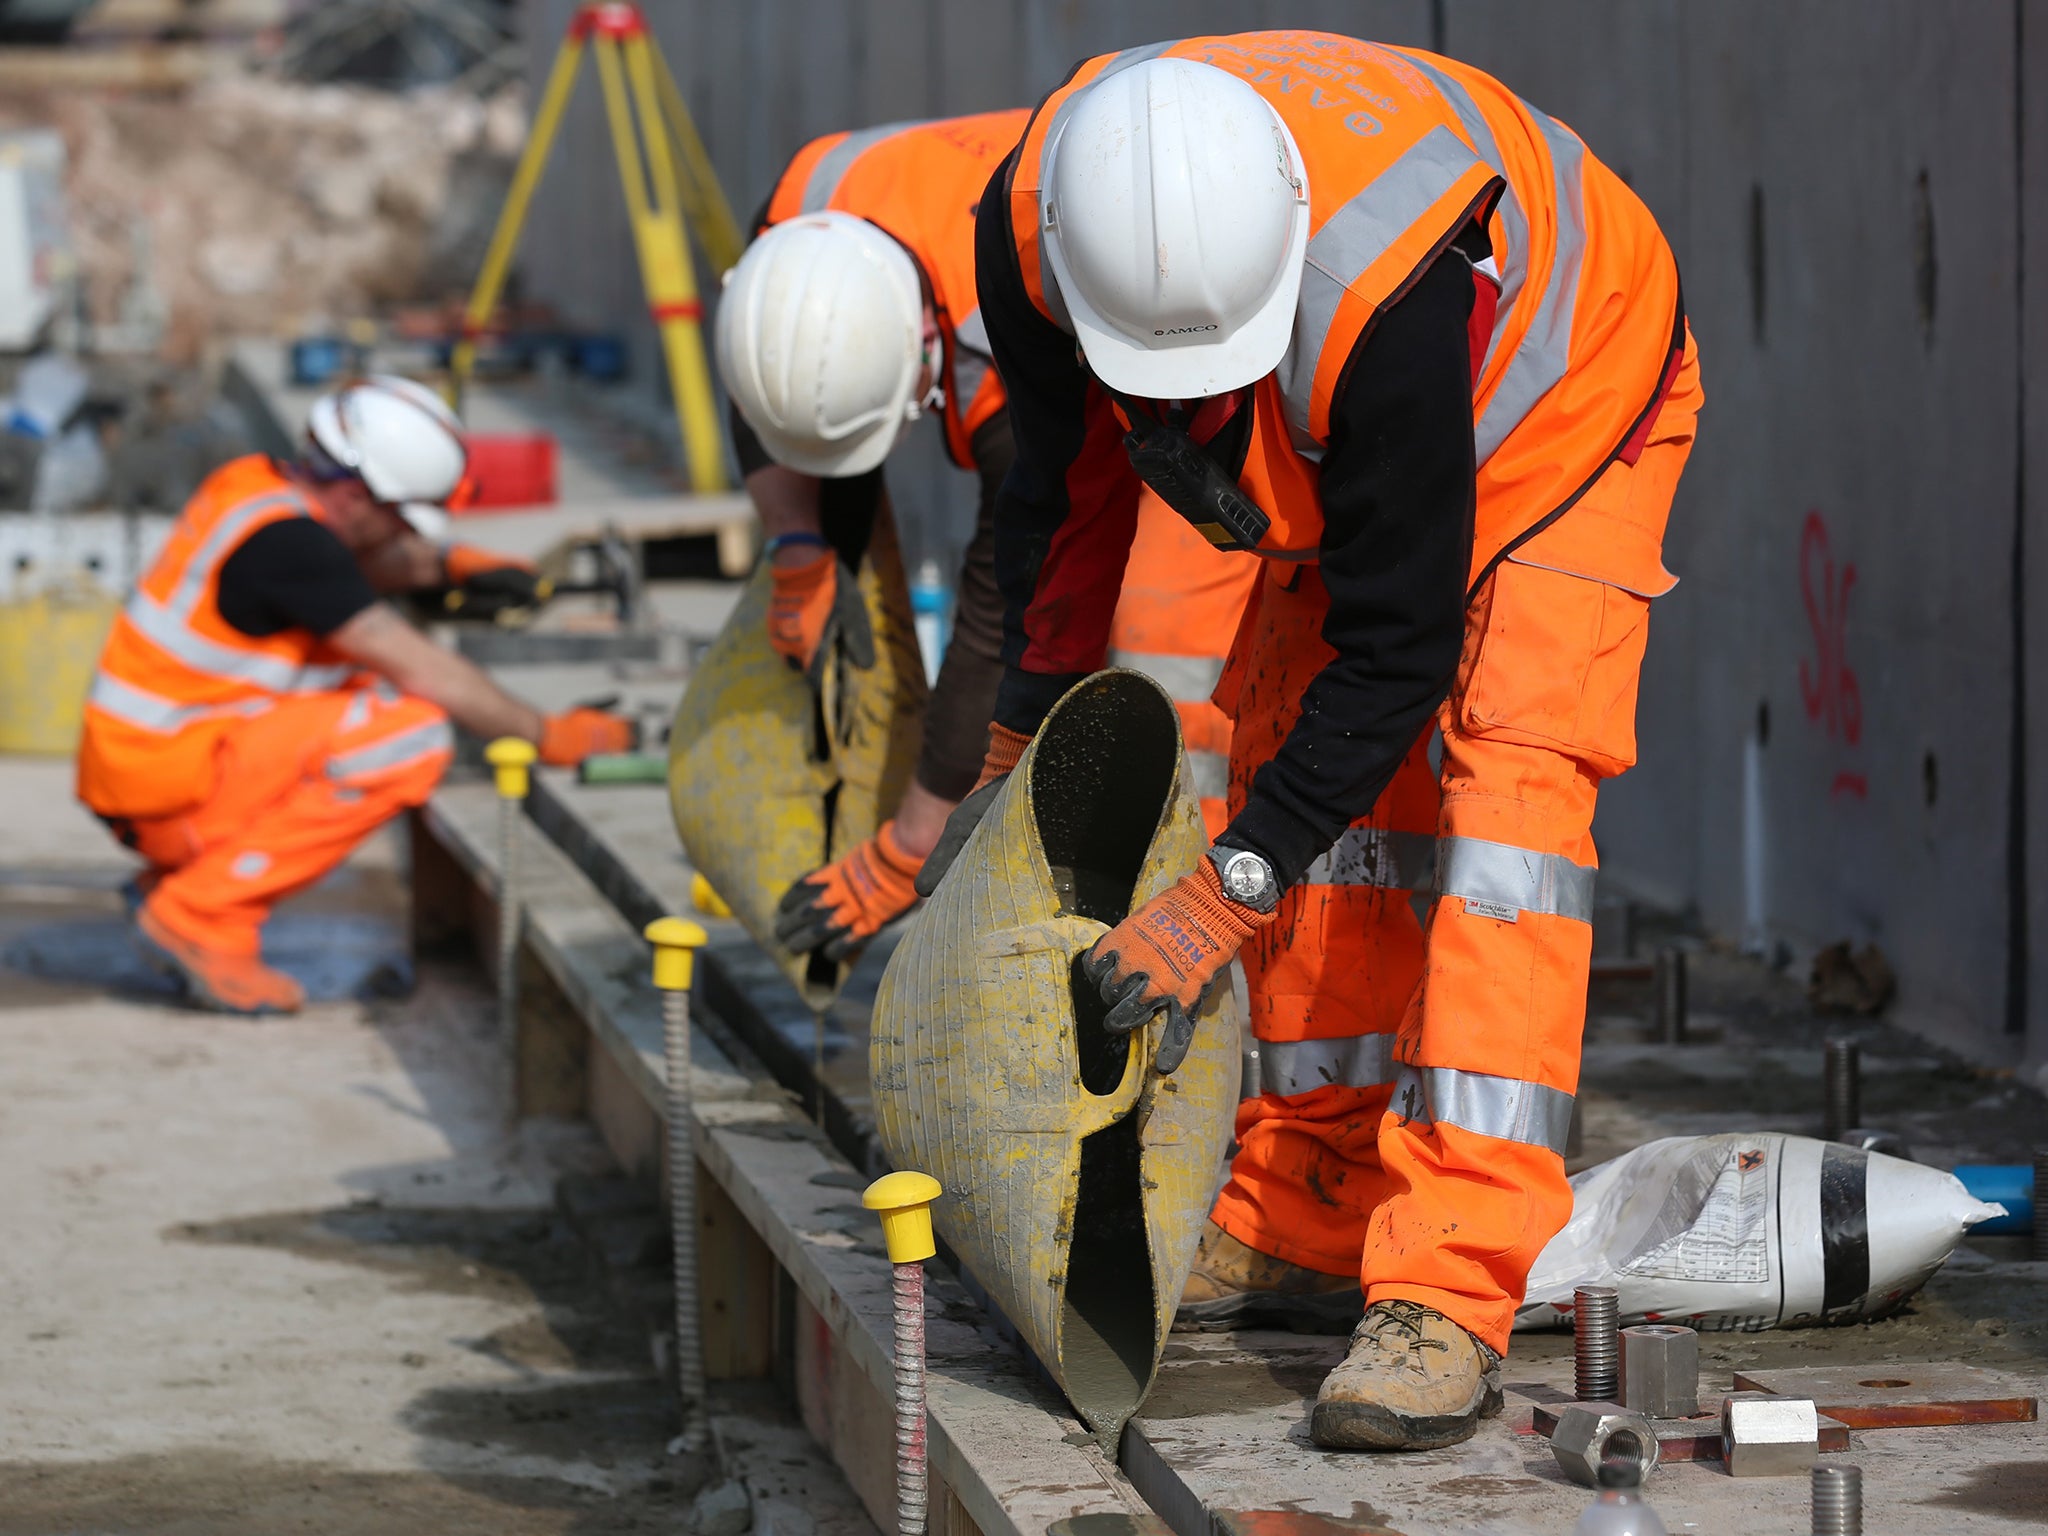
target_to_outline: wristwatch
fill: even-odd
[[[1217,871],[1224,895],[1233,902],[1263,914],[1273,911],[1279,901],[1281,893],[1275,872],[1267,860],[1257,853],[1244,849],[1217,845],[1210,847],[1206,856]]]

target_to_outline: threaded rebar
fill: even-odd
[[[1824,1076],[1824,1139],[1831,1141],[1839,1140],[1845,1131],[1862,1124],[1860,1104],[1860,1046],[1852,1040],[1832,1039],[1825,1042]]]
[[[928,1496],[926,1417],[924,1276],[922,1262],[896,1263],[893,1268],[893,1289],[895,1348],[895,1405],[898,1536],[926,1536]]]
[[[2048,1261],[2048,1146],[2035,1148],[2033,1155],[2033,1201],[2032,1256],[2035,1260]]]
[[[694,1449],[703,1443],[706,1429],[706,1389],[700,1325],[696,1253],[694,1119],[692,1103],[689,992],[680,990],[663,990],[666,1137],[672,1245],[675,1355],[683,1448]]]
[[[1813,1466],[1811,1473],[1811,1536],[1863,1536],[1861,1467],[1837,1463]]]
[[[1574,1321],[1575,1387],[1578,1402],[1617,1401],[1620,1393],[1619,1315],[1618,1290],[1609,1286],[1581,1286],[1575,1292]]]

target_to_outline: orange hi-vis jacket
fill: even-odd
[[[1023,108],[952,119],[899,123],[821,137],[800,149],[776,185],[766,209],[767,226],[807,213],[836,209],[876,224],[909,251],[928,280],[946,347],[944,427],[950,457],[963,468],[974,467],[970,444],[976,431],[1003,408],[1006,396],[993,366],[976,299],[974,264],[974,213],[991,175],[1016,144],[1029,115]]]
[[[1478,469],[1473,584],[1508,550],[1561,517],[1609,463],[1639,450],[1683,349],[1684,325],[1675,260],[1652,217],[1626,185],[1588,152],[1576,135],[1478,70],[1432,55],[1319,32],[1266,32],[1197,38],[1133,48],[1087,60],[1041,104],[1019,148],[1009,188],[1012,236],[1026,292],[1048,320],[1072,330],[1041,246],[1040,192],[1044,153],[1077,91],[1118,71],[1161,56],[1200,60],[1246,79],[1285,120],[1301,152],[1310,193],[1310,235],[1292,345],[1277,369],[1254,388],[1254,431],[1239,484],[1272,521],[1255,552],[1279,560],[1314,561],[1322,528],[1317,463],[1329,442],[1330,408],[1348,360],[1375,320],[1469,223],[1485,220],[1499,283],[1496,303],[1476,307],[1474,415]],[[1608,554],[1605,563],[1632,567],[1657,594],[1670,586],[1654,546]],[[1628,530],[1604,526],[1586,532],[1605,541]]]
[[[79,797],[101,816],[144,819],[178,814],[205,801],[215,789],[217,747],[225,732],[286,696],[339,689],[358,671],[318,637],[302,629],[256,638],[232,628],[219,613],[217,579],[221,564],[258,528],[286,518],[314,516],[314,508],[270,458],[255,454],[232,461],[208,476],[180,515],[164,548],[113,624],[88,699],[76,780]]]

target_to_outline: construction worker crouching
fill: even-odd
[[[565,764],[632,745],[631,723],[595,709],[546,716],[506,694],[472,663],[430,642],[377,594],[460,585],[481,575],[516,578],[522,564],[470,547],[436,542],[467,471],[467,451],[456,418],[432,391],[404,379],[372,377],[316,401],[302,458],[290,465],[256,454],[224,464],[200,486],[110,632],[87,703],[77,782],[79,797],[146,861],[135,919],[141,949],[205,1007],[242,1014],[293,1013],[304,1001],[298,983],[260,962],[260,928],[274,905],[334,870],[357,844],[398,812],[426,801],[451,760],[453,722],[482,737],[519,736],[537,744],[544,762]]]
[[[782,905],[777,935],[789,949],[843,959],[917,902],[914,880],[956,805],[977,782],[1001,674],[1002,600],[995,581],[994,500],[1015,456],[1003,384],[991,366],[974,289],[974,213],[987,178],[1015,145],[1029,114],[1018,110],[823,136],[797,153],[756,221],[758,235],[726,281],[715,332],[720,372],[735,408],[733,428],[747,488],[766,530],[773,589],[768,623],[774,647],[815,683],[834,648],[865,628],[852,575],[884,495],[881,466],[906,423],[937,410],[952,462],[978,475],[979,517],[957,581],[955,623],[926,715],[916,772],[894,817],[856,849],[793,886]],[[1252,562],[1224,559],[1156,504],[1144,524],[1145,564],[1117,615],[1117,662],[1151,672],[1177,698],[1208,811],[1221,827],[1229,726],[1208,701],[1253,575]]]
[[[1573,134],[1480,72],[1435,56],[1327,34],[1287,32],[1190,39],[1087,60],[1047,100],[981,200],[977,256],[982,317],[1009,395],[1018,460],[995,509],[1007,659],[982,779],[1006,773],[1061,692],[1102,663],[1142,482],[1219,547],[1255,551],[1265,568],[1216,697],[1234,717],[1229,823],[1204,862],[1097,942],[1082,959],[1120,1031],[1167,1013],[1158,1065],[1170,1065],[1196,1002],[1243,955],[1261,1072],[1237,1118],[1238,1153],[1198,1252],[1179,1320],[1194,1327],[1364,1317],[1314,1406],[1312,1437],[1330,1448],[1425,1448],[1463,1441],[1500,1403],[1498,1367],[1532,1262],[1572,1211],[1562,1156],[1576,1082],[1590,957],[1596,788],[1635,760],[1634,710],[1650,600],[1670,587],[1660,540],[1702,396],[1672,255],[1646,208]],[[978,802],[969,800],[946,835],[957,846]]]

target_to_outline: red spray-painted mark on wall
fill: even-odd
[[[1808,719],[1822,726],[1827,736],[1852,748],[1860,743],[1862,719],[1859,683],[1847,657],[1847,608],[1858,570],[1852,562],[1834,560],[1828,526],[1818,510],[1809,510],[1802,528],[1799,567],[1802,599],[1813,634],[1815,655],[1800,661],[1799,676],[1802,699]],[[1867,798],[1869,784],[1862,773],[1846,770],[1836,772],[1829,792],[1836,797]]]

